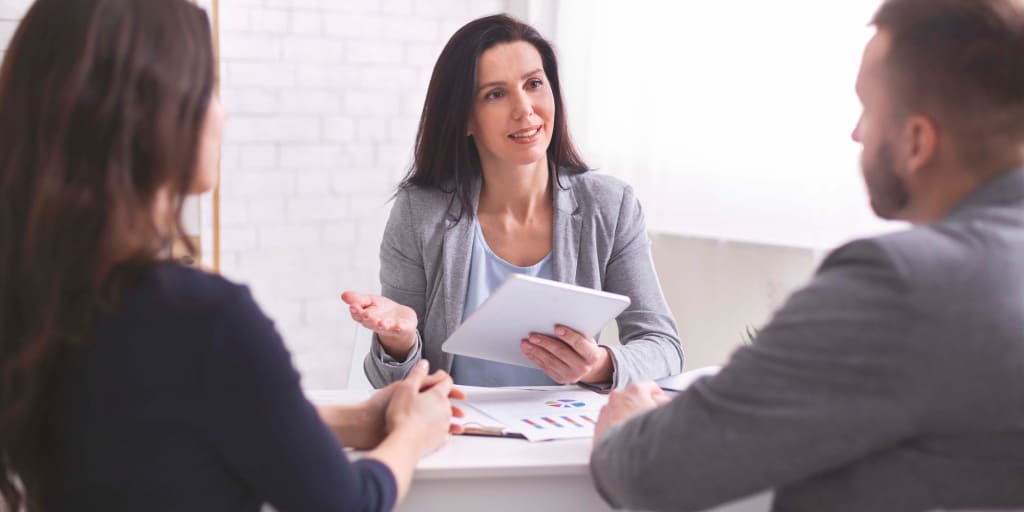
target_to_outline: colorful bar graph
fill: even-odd
[[[541,419],[552,425],[553,425],[559,428],[564,428],[564,426],[556,421],[548,417],[541,417]]]
[[[583,425],[574,420],[567,416],[561,416],[562,419],[574,426],[581,428],[583,427]]]
[[[523,419],[522,421],[538,429],[543,429],[544,427],[543,426],[532,421],[528,419]]]

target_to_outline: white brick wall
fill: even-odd
[[[379,291],[377,255],[391,192],[409,165],[416,124],[434,60],[451,32],[472,18],[505,10],[506,0],[220,0],[222,97],[230,117],[226,128],[221,191],[221,269],[227,277],[250,284],[259,303],[275,321],[309,387],[344,387],[348,378],[355,328],[338,298],[342,290]]]
[[[11,20],[15,21],[20,20],[32,2],[32,0],[0,0],[0,20]],[[6,48],[7,44],[7,39],[0,40],[0,47]]]
[[[345,288],[376,292],[379,288],[377,252],[392,190],[409,165],[416,124],[434,59],[452,32],[470,19],[507,9],[509,0],[220,0],[221,94],[229,113],[222,164],[221,213],[221,269],[227,277],[250,284],[258,301],[273,319],[290,347],[307,387],[344,387],[347,381],[355,329],[338,297]],[[9,40],[32,0],[0,0],[0,59]]]
[[[0,0],[0,60],[4,56],[10,40],[17,27],[18,23],[30,5],[32,0]]]
[[[0,19],[0,53],[5,53],[6,48],[17,27],[17,21]]]

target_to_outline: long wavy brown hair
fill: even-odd
[[[50,437],[54,415],[52,395],[64,365],[90,337],[96,322],[116,307],[119,295],[141,268],[168,257],[168,246],[182,235],[180,209],[196,173],[200,134],[214,88],[214,66],[210,26],[204,11],[184,0],[36,0],[18,26],[0,68],[0,496],[9,510],[44,510],[57,450]],[[169,196],[171,219],[157,218],[155,202]]]
[[[413,165],[399,186],[399,190],[411,186],[438,189],[452,193],[451,202],[460,206],[460,217],[472,218],[475,214],[470,207],[472,183],[482,175],[479,153],[473,138],[466,135],[476,89],[477,69],[480,56],[489,49],[501,44],[522,41],[529,43],[538,51],[555,100],[554,123],[551,140],[547,150],[548,161],[553,180],[557,182],[561,174],[581,174],[589,170],[572,141],[569,131],[554,48],[536,29],[507,15],[499,14],[473,20],[459,29],[449,40],[435,63],[426,96],[415,141]]]

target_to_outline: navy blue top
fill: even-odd
[[[394,478],[387,466],[375,460],[348,461],[338,442],[300,390],[300,378],[274,326],[255,303],[247,288],[199,271],[165,263],[151,269],[126,292],[115,314],[102,322],[92,340],[71,357],[56,395],[53,437],[56,468],[54,483],[55,510],[256,511],[266,502],[280,511],[390,510],[398,495]]]

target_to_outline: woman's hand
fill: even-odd
[[[347,447],[363,450],[373,449],[385,439],[388,433],[386,422],[386,411],[397,388],[403,382],[396,382],[375,392],[368,400],[353,406],[333,405],[320,405],[316,407],[322,419]],[[445,371],[439,371],[423,378],[420,384],[421,392],[451,379]],[[453,387],[448,396],[451,399],[463,400],[465,396],[461,390]],[[452,405],[450,414],[454,417],[461,417],[465,414],[459,407]],[[462,432],[462,425],[453,425],[449,429],[450,433],[457,434]]]
[[[397,360],[404,361],[415,344],[418,321],[416,312],[412,309],[382,296],[365,294],[352,291],[345,291],[340,297],[349,307],[349,311],[353,320],[377,334],[386,352]]]
[[[633,416],[647,412],[672,400],[664,391],[653,382],[633,383],[624,390],[613,390],[609,395],[609,401],[601,410],[595,430],[594,441],[596,442],[614,425],[624,422]]]
[[[581,382],[593,384],[611,382],[613,366],[608,350],[598,345],[594,339],[562,325],[555,325],[555,337],[537,333],[531,333],[530,337],[521,341],[521,351],[525,356],[554,381],[563,384]]]
[[[394,384],[384,415],[385,429],[389,436],[393,434],[411,434],[410,438],[418,440],[418,456],[423,456],[434,451],[447,442],[450,433],[460,433],[462,428],[451,424],[452,416],[461,416],[461,411],[452,405],[450,398],[463,399],[465,394],[455,388],[451,379],[444,371],[438,371],[431,375],[427,375],[427,361],[422,361],[414,366],[405,380]]]
[[[387,435],[386,413],[396,390],[404,382],[400,381],[391,384],[379,390],[368,399],[353,409],[342,408],[332,417],[336,418],[341,414],[355,415],[355,417],[327,423],[337,432],[335,425],[344,422],[355,426],[338,433],[346,446],[358,449],[371,449],[377,446]],[[452,380],[445,371],[438,371],[422,378],[420,385],[420,393],[435,386]],[[465,398],[464,393],[459,389],[452,387],[448,395],[449,399],[461,400]],[[451,416],[456,417],[461,417],[465,414],[458,406],[451,405]],[[448,432],[455,434],[462,432],[462,426],[452,424]],[[414,376],[414,372],[410,372],[410,376]],[[322,405],[321,409],[329,409]]]
[[[421,361],[415,365],[406,378],[385,388],[365,403],[365,409],[381,420],[379,432],[385,432],[386,436],[375,449],[366,454],[367,458],[378,460],[388,466],[394,476],[400,501],[408,490],[418,459],[424,455],[436,450],[447,441],[450,433],[461,433],[461,427],[450,425],[451,418],[462,416],[461,410],[453,406],[450,399],[464,399],[465,395],[453,386],[451,378],[442,370],[428,376],[428,365],[426,361]]]

